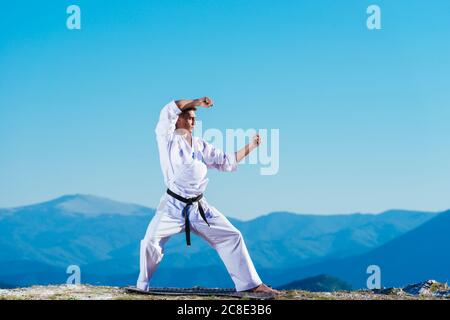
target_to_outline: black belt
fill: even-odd
[[[198,202],[199,211],[202,218],[207,224],[209,226],[210,226],[206,218],[205,213],[199,201],[203,198],[203,193],[198,196],[194,198],[186,198],[182,197],[168,189],[167,188],[167,193],[174,198],[186,204],[186,205],[182,211],[182,215],[185,219],[185,225],[186,241],[188,246],[191,246],[190,233],[190,225],[188,208],[196,202]]]

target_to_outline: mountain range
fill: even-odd
[[[390,271],[406,264],[392,258],[411,252],[407,259],[418,259],[411,253],[424,254],[428,249],[428,257],[439,258],[441,263],[415,261],[418,267],[410,266],[415,271],[419,266],[428,277],[435,274],[439,281],[448,276],[448,255],[444,249],[446,241],[433,248],[432,243],[443,240],[441,233],[445,230],[450,231],[450,225],[444,223],[447,212],[442,214],[436,213],[399,210],[391,210],[380,214],[307,215],[284,212],[276,212],[247,221],[228,218],[243,234],[253,260],[262,278],[275,285],[281,285],[320,274],[329,274],[349,282],[352,286],[360,287],[367,275],[358,271],[367,263],[381,265],[386,282],[412,281],[422,273],[404,270],[400,278]],[[133,284],[137,276],[139,264],[139,242],[156,210],[147,207],[119,202],[97,196],[76,194],[68,195],[46,202],[10,209],[0,209],[0,282],[5,286],[26,286],[32,284],[64,283],[68,276],[65,272],[68,265],[80,265],[82,272],[82,281],[86,283],[110,285],[124,285]],[[165,257],[151,284],[157,286],[188,286],[197,285],[231,287],[232,283],[218,255],[201,238],[193,237],[193,247],[186,248],[184,236],[180,234],[173,237],[167,244]],[[419,241],[424,242],[422,251],[416,249]]]
[[[338,259],[334,259],[300,268],[289,269],[289,277],[278,275],[276,281],[283,282],[292,277],[301,278],[323,273],[344,279],[356,288],[365,288],[368,276],[367,267],[373,265],[378,266],[381,271],[382,287],[401,287],[407,284],[420,282],[426,279],[434,279],[447,284],[450,280],[450,209],[431,220],[389,242],[374,249],[364,254]]]

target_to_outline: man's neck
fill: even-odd
[[[187,141],[192,148],[192,142],[193,140],[192,133],[188,132],[184,135],[184,137]]]

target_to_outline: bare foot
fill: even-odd
[[[276,295],[280,295],[281,293],[280,291],[273,289],[264,284],[261,284],[261,285],[255,288],[248,290],[247,291],[247,292],[258,293],[268,293]]]

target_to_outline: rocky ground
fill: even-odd
[[[144,295],[128,293],[124,289],[116,287],[104,287],[84,285],[75,286],[71,285],[62,285],[60,286],[37,286],[25,288],[11,289],[0,289],[0,300],[183,300],[187,299],[192,300],[214,300],[218,299],[225,300],[228,298],[220,297],[198,297],[194,296],[184,297]],[[297,290],[284,291],[276,300],[421,300],[450,299],[450,292],[449,287],[445,284],[431,280],[408,286],[404,288],[394,288],[369,291],[370,290],[338,292],[329,293],[325,292],[319,293]]]

